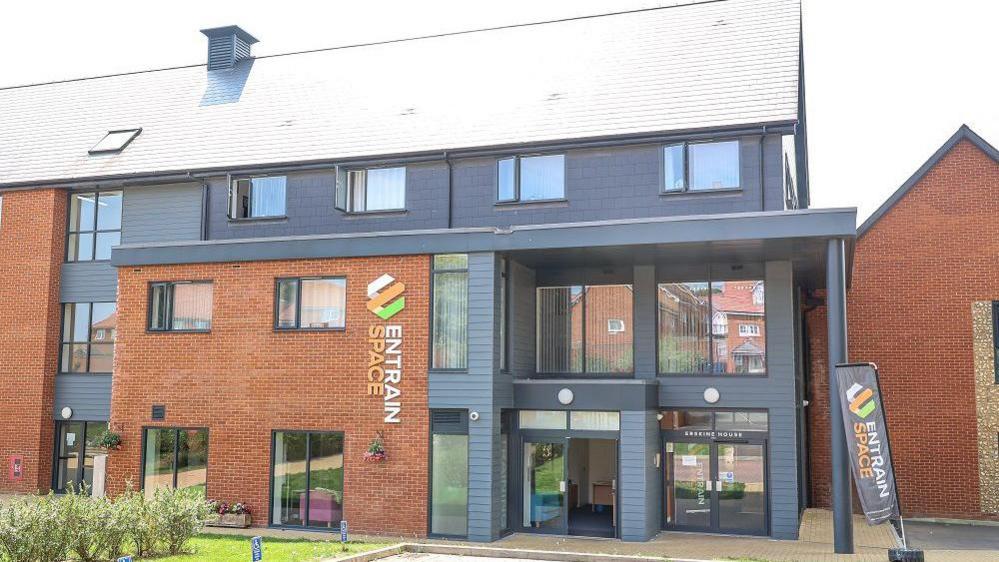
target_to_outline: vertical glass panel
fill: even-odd
[[[230,218],[238,219],[249,218],[250,208],[250,199],[251,183],[249,179],[234,180],[230,190]]]
[[[251,179],[250,200],[250,213],[253,218],[281,216],[285,215],[286,197],[286,176],[273,176],[271,177],[257,177]]]
[[[689,163],[690,189],[695,190],[733,188],[739,187],[739,141],[725,141],[710,143],[696,143],[688,145]]]
[[[300,328],[341,328],[345,326],[344,318],[345,314],[345,293],[346,279],[302,279],[301,285]]]
[[[172,321],[172,330],[207,330],[211,328],[213,284],[209,283],[180,283],[173,286]]]
[[[58,466],[57,491],[65,490],[70,483],[76,484],[79,472],[79,454],[85,438],[85,425],[81,422],[59,422]]]
[[[508,368],[507,361],[507,323],[508,319],[507,302],[508,299],[507,294],[509,281],[508,262],[503,258],[500,263],[499,311],[499,326],[498,330],[499,362],[500,370],[505,372]]]
[[[104,448],[99,446],[97,440],[107,425],[102,423],[85,423],[85,429],[86,437],[85,439],[83,461],[84,465],[83,470],[83,480],[89,488],[93,486],[94,455],[103,454],[107,452]]]
[[[343,435],[338,433],[327,434],[312,433],[310,441],[309,482],[308,525],[312,527],[332,528],[339,526],[343,516]]]
[[[468,435],[433,434],[432,439],[431,496],[431,532],[437,534],[463,536],[467,535],[468,495]]]
[[[719,411],[715,413],[715,429],[729,431],[733,430],[740,431],[768,431],[768,412],[723,411]]]
[[[516,199],[515,171],[516,165],[515,158],[506,158],[498,161],[497,166],[498,182],[497,201],[512,201]]]
[[[76,303],[74,306],[72,337],[70,341],[77,342],[84,342],[88,341],[90,322],[90,309],[91,305],[88,303]]]
[[[710,444],[702,443],[673,443],[673,452],[667,452],[667,465],[670,469],[671,481],[668,487],[667,496],[672,525],[682,527],[706,528],[711,526],[711,494],[707,484],[711,480],[710,469]]]
[[[586,352],[585,371],[591,373],[633,373],[633,332],[632,328],[633,306],[633,293],[631,285],[586,286],[585,307],[586,322],[585,335],[585,348]]]
[[[763,374],[766,369],[766,346],[765,293],[764,282],[759,280],[712,282],[712,324],[714,363],[714,373]]]
[[[90,349],[89,367],[87,372],[94,373],[111,373],[113,370],[114,344],[91,344]]]
[[[65,303],[63,306],[62,329],[62,341],[65,342],[72,341],[72,335],[74,322],[73,321],[73,316],[75,305],[71,303]]]
[[[177,489],[196,488],[204,492],[206,491],[207,475],[208,433],[207,429],[193,430],[180,429],[178,433],[179,444],[177,466]]]
[[[68,237],[68,261],[90,261],[94,259],[94,235],[91,231],[90,233],[73,234]]]
[[[94,252],[94,260],[110,260],[113,247],[119,245],[121,236],[120,232],[104,232],[96,234],[96,246]]]
[[[433,268],[436,270],[463,270],[468,268],[468,254],[438,254],[433,257]]]
[[[524,465],[525,469],[524,488],[524,526],[536,528],[560,529],[564,523],[564,513],[566,482],[564,459],[564,446],[560,443],[536,443],[526,442],[524,446]]]
[[[167,319],[168,300],[169,292],[168,285],[163,284],[151,285],[150,312],[150,329],[157,330],[164,330],[168,328]]]
[[[169,488],[173,486],[175,442],[176,438],[176,431],[172,429],[147,429],[145,437],[145,446],[143,480],[143,489],[146,496],[151,498],[157,488]]]
[[[277,323],[278,328],[297,328],[297,320],[298,280],[290,279],[278,281],[277,298],[278,298],[277,309],[278,318]]]
[[[537,292],[537,372],[542,373],[578,373],[583,371],[583,310],[584,302],[582,285],[569,287],[538,287]]]
[[[521,410],[519,413],[519,425],[521,429],[550,429],[565,430],[567,419],[565,411],[529,410]]]
[[[620,431],[620,419],[619,412],[577,411],[572,411],[570,414],[570,429],[575,430],[614,431]]]
[[[660,373],[693,373],[710,372],[709,331],[711,324],[709,283],[666,283],[658,285],[658,360]]]
[[[685,175],[684,150],[682,144],[677,144],[663,147],[664,179],[664,191],[679,191],[684,189],[685,185]]]
[[[549,155],[545,156],[524,157],[520,159],[520,201],[560,199],[564,197],[564,181],[565,167],[563,155]]]
[[[121,230],[122,202],[122,191],[111,191],[109,192],[102,192],[98,195],[97,204],[97,230]]]
[[[307,433],[275,433],[273,468],[273,492],[271,521],[273,524],[302,525],[305,520],[306,498]]]
[[[433,276],[432,361],[432,368],[453,369],[463,369],[467,367],[468,277],[467,272],[454,271],[456,272],[435,272]]]
[[[362,170],[349,171],[350,195],[350,203],[351,211],[362,212],[366,210],[366,172]]]
[[[93,231],[95,228],[95,202],[96,194],[92,193],[80,193],[71,195],[70,210],[70,232]]]
[[[660,421],[660,428],[666,430],[711,430],[713,417],[711,412],[703,411],[664,411],[663,417]]]
[[[766,506],[763,446],[755,444],[718,444],[718,479],[720,487],[718,492],[719,526],[722,531],[759,532],[765,530],[765,512]]]
[[[366,211],[405,209],[405,197],[406,167],[396,167],[394,168],[379,168],[367,170],[366,189]]]
[[[97,343],[114,343],[116,336],[116,303],[93,303],[92,308],[92,319],[90,327],[90,341]]]

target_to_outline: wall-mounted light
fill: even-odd
[[[469,419],[474,422],[479,420],[480,416],[479,412],[475,411],[473,411],[469,413]]]
[[[558,391],[557,398],[560,404],[564,405],[568,405],[572,403],[574,399],[574,394],[572,390],[568,388],[563,388]]]
[[[60,414],[63,419],[69,419],[71,418],[73,414],[73,410],[69,407],[63,407],[61,410]]]
[[[710,387],[704,390],[703,397],[704,401],[709,404],[713,404],[717,403],[720,399],[720,393],[717,388]]]

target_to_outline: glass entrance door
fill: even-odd
[[[523,527],[539,531],[563,534],[567,532],[567,512],[566,493],[567,489],[566,468],[566,445],[564,440],[524,442]]]
[[[742,534],[766,534],[767,526],[765,444],[755,443],[698,443],[666,442],[665,447],[665,522],[667,528],[682,530],[696,530]]]

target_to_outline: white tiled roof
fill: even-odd
[[[795,121],[797,114],[799,10],[798,0],[726,0],[629,13],[373,45],[258,58],[228,71],[207,72],[204,65],[0,90],[0,185],[324,160],[738,125]],[[139,127],[144,131],[119,155],[87,155],[108,130]]]

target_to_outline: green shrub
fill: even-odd
[[[151,510],[157,537],[164,543],[169,554],[173,555],[182,552],[188,540],[203,529],[205,524],[212,516],[202,489],[191,488],[177,490],[157,489],[154,494]]]
[[[64,496],[59,499],[62,523],[71,549],[81,561],[88,562],[117,558],[120,554],[130,523],[122,508],[107,498],[92,498],[85,484],[78,489],[70,486]]]
[[[68,551],[68,540],[62,524],[61,509],[60,503],[52,494],[38,499],[19,499],[0,506],[0,557],[11,562],[58,562],[66,558]]]
[[[140,557],[155,554],[157,543],[157,534],[156,521],[153,515],[153,503],[146,500],[145,496],[140,492],[135,491],[129,482],[125,492],[114,502],[128,523],[126,538],[131,543],[133,555]]]

